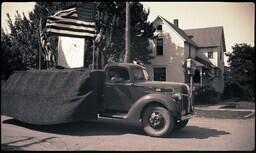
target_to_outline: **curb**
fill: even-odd
[[[255,114],[255,110],[253,109],[215,109],[203,108],[195,107],[195,112],[196,116],[200,117],[213,118],[231,119],[247,119],[253,117]]]

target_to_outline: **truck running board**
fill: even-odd
[[[111,118],[124,119],[128,116],[125,116],[128,114],[123,113],[119,113],[111,114],[101,113],[103,114],[99,114],[99,117]]]

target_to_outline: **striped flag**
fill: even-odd
[[[42,51],[43,51],[42,53],[45,60],[49,62],[54,62],[54,61],[51,48],[50,49],[50,44],[47,40],[47,35],[46,37],[45,29],[43,29],[42,22],[42,20],[40,20],[39,27],[40,43],[41,43]]]
[[[71,8],[65,10],[61,10],[57,12],[53,15],[47,18],[46,29],[48,33],[57,34],[57,35],[73,37],[83,37],[81,38],[88,37],[95,37],[95,28],[96,24],[95,20],[96,8],[96,4],[92,2],[88,2],[79,6]]]

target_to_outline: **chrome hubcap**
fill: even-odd
[[[150,115],[149,120],[150,126],[155,129],[162,129],[164,126],[164,119],[162,115],[158,112],[154,112]]]

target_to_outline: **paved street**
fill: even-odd
[[[94,122],[81,122],[58,125],[46,126],[36,126],[22,123],[5,116],[1,116],[1,142],[2,150],[7,148],[17,150],[234,150],[254,150],[255,146],[255,118],[243,119],[224,119],[202,118],[196,117],[191,120],[186,128],[180,131],[173,133],[167,138],[156,138],[145,136],[142,130],[138,125],[132,125],[118,121],[112,121],[104,119]]]

